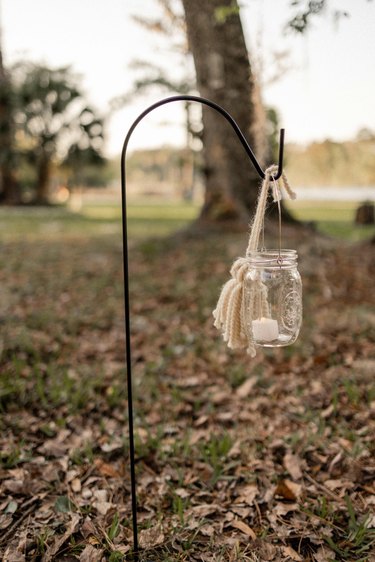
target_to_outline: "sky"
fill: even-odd
[[[324,15],[315,19],[312,29],[302,37],[285,33],[285,25],[291,15],[290,0],[241,0],[241,15],[247,44],[252,57],[261,62],[264,86],[263,95],[266,103],[277,108],[289,142],[305,143],[322,139],[345,140],[351,138],[363,127],[375,130],[375,0],[331,0],[330,5],[350,12],[350,16],[335,24],[329,11]],[[172,76],[180,76],[181,66],[168,41],[141,28],[132,18],[132,14],[150,17],[158,14],[157,3],[153,0],[1,0],[2,41],[5,65],[24,58],[53,66],[72,65],[73,70],[82,75],[82,84],[89,100],[101,112],[106,113],[112,99],[129,91],[136,72],[128,67],[134,59],[150,61],[169,68]],[[131,149],[161,146],[165,144],[183,145],[184,141],[183,104],[176,103],[153,112],[137,127],[130,144]],[[146,96],[139,96],[111,118],[107,127],[106,153],[111,156],[119,153],[128,128],[145,107],[168,94],[155,91]],[[275,68],[273,52],[288,52],[288,68],[283,75],[275,81],[271,80]]]

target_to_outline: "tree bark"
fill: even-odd
[[[186,19],[188,38],[196,69],[197,85],[200,94],[223,106],[233,116],[252,147],[254,142],[251,126],[255,118],[252,94],[254,83],[240,19],[238,11],[232,9],[235,4],[232,0],[183,0]],[[253,209],[258,194],[259,178],[237,137],[225,119],[210,108],[203,106],[203,135],[206,187],[204,204],[200,216],[201,221],[215,222],[232,221],[236,223],[247,225],[249,220],[249,211]],[[227,7],[230,11],[223,21],[218,19],[217,10]]]

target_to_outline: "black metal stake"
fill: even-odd
[[[127,384],[128,414],[130,471],[133,532],[133,543],[134,560],[139,561],[138,529],[137,522],[137,508],[135,464],[134,428],[132,385],[131,346],[130,327],[129,271],[127,220],[126,185],[126,154],[130,138],[134,130],[141,120],[153,110],[163,105],[177,101],[189,101],[201,103],[214,109],[226,118],[234,130],[260,177],[264,179],[265,175],[245,137],[233,117],[221,106],[205,98],[191,95],[178,95],[166,98],[150,106],[138,116],[131,126],[125,138],[121,155],[121,178],[122,212],[123,252],[124,296],[126,351]],[[279,179],[282,173],[283,165],[284,135],[284,129],[280,129],[280,136],[278,170],[275,179]]]

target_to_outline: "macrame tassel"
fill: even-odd
[[[224,340],[231,349],[239,349],[245,347],[247,343],[246,330],[242,320],[243,314],[241,311],[243,300],[243,294],[244,276],[248,270],[248,260],[245,258],[239,258],[233,264],[230,272],[232,277],[223,287],[217,306],[213,313],[215,320],[214,324],[216,328],[222,331]]]
[[[271,181],[273,185],[273,196],[275,201],[280,201],[281,197],[280,184],[292,200],[296,197],[284,175],[277,181],[272,178],[277,172],[277,166],[273,165],[266,170],[259,196],[256,211],[252,225],[245,258],[239,258],[234,262],[230,271],[232,278],[223,286],[216,308],[213,312],[215,327],[222,332],[224,340],[230,349],[241,349],[246,348],[249,355],[255,358],[256,352],[252,330],[252,319],[270,317],[269,305],[267,298],[267,289],[260,279],[248,280],[245,288],[245,278],[249,270],[249,262],[248,257],[250,253],[258,249],[260,235],[264,226],[264,218],[268,193]]]

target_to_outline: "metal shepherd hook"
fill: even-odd
[[[123,255],[124,290],[125,333],[126,339],[127,396],[128,400],[129,453],[130,461],[131,491],[133,534],[134,541],[133,550],[135,562],[139,560],[138,530],[137,521],[137,507],[135,465],[134,428],[133,415],[132,375],[131,354],[130,317],[129,278],[127,216],[126,187],[126,155],[129,141],[134,130],[143,118],[156,108],[177,101],[193,101],[211,107],[225,117],[234,130],[256,170],[260,177],[264,179],[265,175],[245,137],[234,119],[226,110],[216,103],[205,98],[191,95],[177,95],[163,99],[144,110],[131,125],[124,142],[121,155],[121,177],[122,211]],[[275,179],[279,179],[282,174],[283,168],[284,136],[285,129],[280,129],[280,135],[278,169]]]

